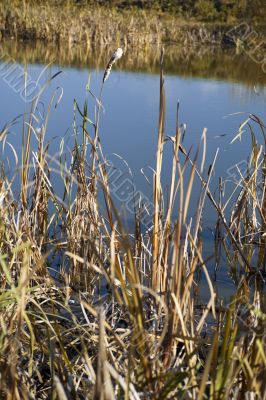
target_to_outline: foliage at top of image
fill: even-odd
[[[216,21],[231,22],[235,20],[252,20],[255,22],[264,22],[266,15],[266,4],[264,0],[255,0],[251,1],[243,0],[42,0],[35,1],[31,0],[23,0],[23,3],[38,3],[41,5],[48,3],[55,6],[66,7],[76,5],[80,7],[93,6],[115,7],[121,10],[126,9],[144,9],[153,10],[159,12],[166,12],[188,18],[195,18],[196,20],[207,21]],[[17,0],[14,0],[10,3],[19,3],[21,6],[21,1]]]

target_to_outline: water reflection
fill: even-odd
[[[266,84],[266,75],[262,70],[261,65],[254,62],[243,50],[229,49],[223,49],[219,47],[191,47],[167,46],[165,49],[165,69],[168,74],[172,74],[188,78],[195,77],[236,82],[242,83],[250,86]],[[84,46],[63,46],[48,44],[41,42],[18,42],[14,40],[7,40],[2,43],[2,52],[22,64],[44,64],[55,63],[63,67],[91,68],[100,69],[104,68],[109,56],[114,49],[115,45],[110,45],[109,47],[91,48]],[[160,50],[160,46],[148,46],[146,47],[128,49],[119,63],[119,69],[123,70],[156,74],[159,72]]]

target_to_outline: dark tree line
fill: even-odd
[[[103,5],[115,6],[119,8],[124,8],[135,7],[145,9],[155,8],[156,9],[190,17],[193,17],[204,20],[215,20],[226,21],[234,19],[251,19],[263,22],[266,15],[266,0],[75,0],[81,3],[83,2],[96,3]]]
[[[266,19],[266,0],[24,0],[22,1],[28,3],[33,2],[42,4],[47,3],[58,5],[75,4],[80,6],[93,5],[98,5],[114,7],[121,9],[129,8],[150,9],[155,9],[164,12],[169,12],[173,14],[205,21],[218,21],[231,22],[237,19],[242,20],[253,20],[263,23]],[[0,3],[7,1],[5,0],[0,0]],[[21,0],[12,0],[17,1],[21,2]]]

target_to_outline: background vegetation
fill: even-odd
[[[143,8],[156,8],[163,11],[173,12],[178,14],[205,20],[221,20],[225,21],[233,19],[251,18],[257,20],[263,20],[266,14],[266,8],[265,1],[261,0],[250,1],[244,0],[167,0],[106,0],[98,0],[97,2],[101,4],[112,4],[121,7],[129,7],[131,6]],[[95,1],[90,1],[91,3],[95,3]]]
[[[243,0],[48,0],[42,1],[24,0],[24,2],[31,3],[37,3],[41,4],[48,3],[55,5],[65,6],[76,5],[80,7],[85,6],[97,6],[114,7],[120,9],[127,9],[131,8],[146,9],[172,13],[184,17],[210,21],[216,20],[223,21],[229,21],[241,19],[264,22],[266,14],[266,4],[264,0],[255,0],[251,1]],[[21,1],[13,0],[13,3],[21,3]]]
[[[85,43],[89,46],[96,46],[113,43],[123,47],[132,46],[144,46],[152,44],[169,43],[178,43],[186,46],[197,43],[204,45],[222,43],[227,31],[242,21],[244,21],[264,35],[265,25],[266,6],[262,0],[256,0],[250,4],[244,1],[216,1],[208,0],[170,1],[160,0],[153,1],[131,0],[66,0],[36,0],[13,0],[9,3],[0,0],[0,34],[4,37],[10,37],[22,40],[34,40],[38,39],[60,43]]]

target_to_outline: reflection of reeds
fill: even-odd
[[[261,121],[253,116],[251,164],[247,176],[241,178],[242,191],[232,213],[231,224],[227,221],[222,199],[217,203],[210,191],[210,184],[215,160],[206,177],[203,176],[207,136],[202,135],[203,156],[198,168],[199,149],[186,151],[177,117],[175,136],[167,137],[164,132],[165,98],[162,54],[161,58],[160,103],[157,157],[153,189],[153,224],[143,232],[146,209],[141,199],[135,199],[135,228],[128,232],[115,205],[108,177],[107,165],[100,142],[98,129],[101,101],[97,100],[97,123],[89,119],[87,102],[82,109],[75,105],[81,120],[75,115],[73,150],[68,156],[64,137],[60,143],[58,156],[49,156],[45,137],[49,113],[45,124],[38,130],[39,117],[37,104],[33,104],[23,137],[21,174],[16,164],[14,177],[6,175],[4,163],[1,170],[0,187],[0,362],[1,398],[20,400],[33,398],[92,399],[114,400],[115,398],[168,400],[173,399],[263,399],[265,391],[266,351],[265,340],[265,315],[263,292],[263,279],[265,271],[265,233],[260,234],[265,228],[265,149],[257,146],[255,128],[259,127],[265,140],[265,128]],[[204,204],[207,195],[218,212],[220,238],[224,239],[230,271],[237,285],[229,305],[220,305],[204,259],[204,247],[200,235]],[[163,192],[161,177],[165,145],[172,148],[172,169],[169,173],[169,196]],[[195,187],[195,178],[201,182],[201,195],[194,222],[189,217],[190,200]],[[205,276],[207,301],[201,303],[195,295],[201,282],[197,278],[198,271]],[[8,148],[18,164],[18,158],[9,140],[8,132],[12,127],[7,125],[0,137],[5,152]],[[13,194],[16,175],[18,173],[21,189],[17,197]],[[258,262],[255,269],[251,251],[259,246]],[[59,197],[58,189],[59,181],[63,189],[63,196]],[[101,194],[105,201],[105,208],[100,200]]]
[[[234,50],[224,51],[216,47],[196,46],[186,47],[174,45],[172,46],[167,46],[164,60],[164,64],[168,74],[175,74],[185,77],[199,77],[226,80],[237,82],[242,82],[253,88],[255,84],[266,84],[266,74],[261,73],[261,66],[257,64],[242,54],[236,55]],[[100,46],[96,49],[90,46],[82,45],[73,46],[50,44],[43,45],[42,41],[24,43],[14,40],[4,40],[2,43],[2,49],[1,54],[25,65],[33,63],[46,64],[54,63],[62,66],[71,66],[81,68],[91,68],[104,69],[106,66],[106,54],[109,50],[104,46]],[[127,51],[119,62],[120,68],[131,71],[138,71],[150,73],[160,73],[160,49],[156,44],[142,47],[134,47]]]

